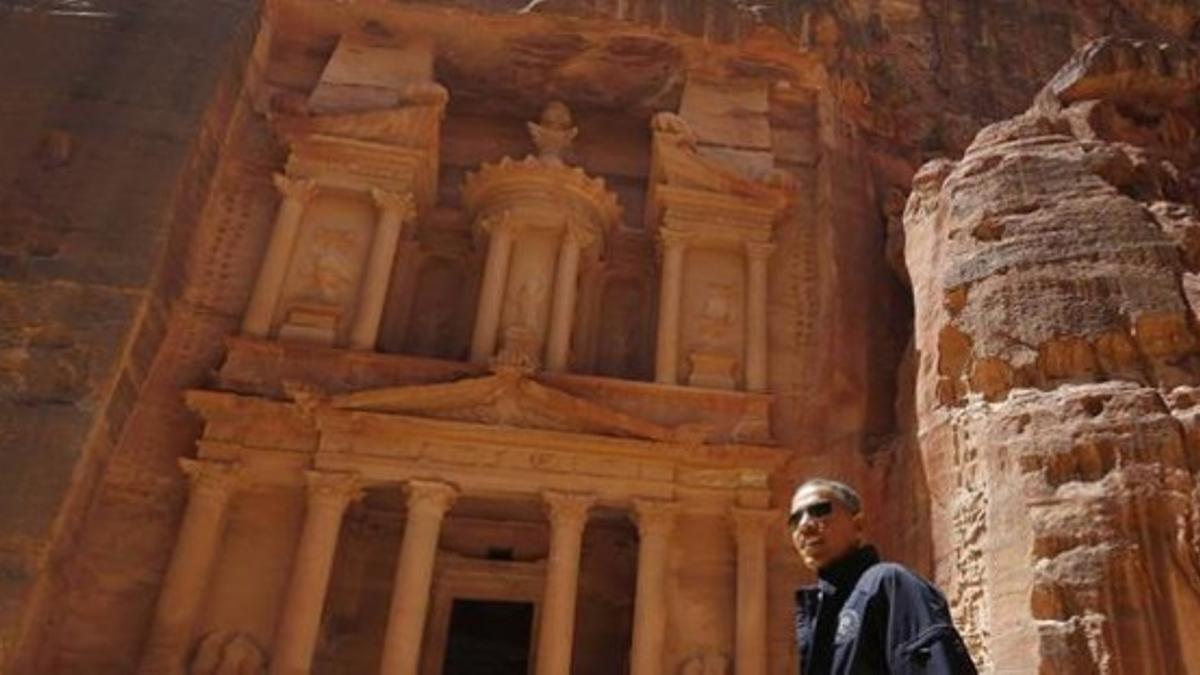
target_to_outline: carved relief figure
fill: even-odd
[[[189,670],[189,675],[261,675],[265,672],[266,656],[262,649],[245,633],[229,631],[214,631],[201,640]]]
[[[528,128],[540,159],[548,163],[561,164],[565,155],[569,150],[578,132],[578,128],[574,126],[571,114],[566,105],[558,101],[552,101],[545,107],[538,123],[528,122]]]
[[[544,281],[537,279],[527,279],[517,287],[510,301],[511,305],[515,310],[515,323],[536,332],[541,325],[547,289]]]
[[[339,304],[344,300],[353,280],[354,254],[357,242],[357,234],[352,231],[329,227],[320,227],[314,232],[304,294],[307,299],[333,304]]]
[[[731,284],[709,283],[705,290],[705,295],[700,308],[700,333],[705,346],[714,347],[718,346],[726,336],[734,321],[735,303],[735,287]]]

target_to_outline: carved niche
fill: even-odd
[[[255,289],[243,321],[243,333],[292,341],[370,349],[375,347],[402,228],[429,209],[435,196],[438,166],[437,143],[447,92],[432,80],[432,55],[427,46],[367,46],[345,37],[339,43],[318,84],[304,106],[271,113],[272,128],[290,150],[284,171],[277,179],[283,198]]]
[[[683,118],[673,113],[661,113],[653,119],[652,161],[646,221],[658,230],[661,254],[658,331],[655,370],[656,382],[723,389],[765,390],[767,377],[767,261],[772,250],[773,229],[787,203],[782,175],[759,180],[746,177],[724,162],[698,153],[696,138]]]

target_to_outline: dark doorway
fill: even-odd
[[[529,659],[534,608],[531,603],[456,599],[453,603],[445,658],[442,675],[528,675]]]

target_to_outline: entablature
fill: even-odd
[[[768,477],[786,462],[788,453],[782,448],[745,444],[647,440],[556,429],[521,427],[342,408],[336,401],[308,391],[287,402],[225,392],[194,390],[187,393],[187,402],[207,423],[198,447],[201,458],[243,463],[257,484],[299,485],[307,468],[356,472],[369,484],[432,478],[451,482],[466,490],[483,493],[534,492],[551,489],[587,490],[615,502],[635,497],[663,497],[689,491],[745,505],[764,505],[769,499]]]
[[[345,408],[377,406],[399,413],[481,415],[480,402],[509,401],[520,405],[504,414],[498,406],[487,414],[491,421],[503,423],[503,415],[555,416],[555,424],[568,423],[600,433],[655,440],[716,444],[774,445],[769,423],[771,394],[680,386],[567,373],[522,373],[519,377],[502,376],[483,365],[406,355],[363,352],[242,337],[227,338],[227,355],[214,383],[220,390],[269,399],[292,398],[302,383]]]

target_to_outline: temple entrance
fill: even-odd
[[[527,675],[529,671],[534,605],[526,602],[455,599],[453,603],[442,675]]]

